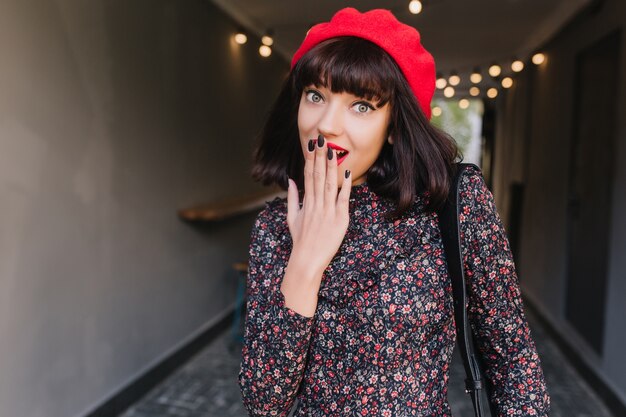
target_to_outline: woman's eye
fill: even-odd
[[[368,112],[368,110],[374,110],[374,107],[370,104],[366,102],[359,102],[355,104],[355,108],[357,109],[357,113],[361,113],[364,114]]]
[[[322,99],[321,95],[317,92],[312,90],[310,90],[306,92],[306,96],[308,100],[312,102],[317,103]]]

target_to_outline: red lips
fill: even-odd
[[[349,152],[345,149],[331,142],[327,142],[328,147],[333,149],[336,151],[337,155],[337,163],[338,165],[342,163],[343,161],[347,156]]]

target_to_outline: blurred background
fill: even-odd
[[[189,416],[245,416],[237,383],[241,346],[242,298],[250,231],[257,212],[280,190],[264,188],[249,178],[253,141],[288,71],[290,58],[311,25],[329,19],[340,7],[386,8],[421,32],[423,44],[436,57],[438,77],[432,121],[456,137],[467,158],[482,168],[511,242],[533,336],[537,344],[552,400],[552,416],[626,416],[626,183],[626,123],[626,0],[593,0],[265,1],[257,0],[1,0],[0,15],[0,417]],[[458,363],[453,368],[448,394],[455,416],[472,417],[469,400],[462,390],[463,369]]]

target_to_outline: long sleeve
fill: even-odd
[[[497,405],[498,417],[521,416],[548,416],[550,401],[539,357],[524,313],[521,293],[512,254],[506,233],[496,208],[492,194],[487,187],[480,171],[474,167],[461,178],[460,211],[461,235],[469,298],[468,315],[477,346],[485,365],[485,375],[493,385],[492,400]]]
[[[238,378],[244,404],[250,416],[286,416],[290,410],[303,377],[313,321],[315,319],[303,316],[285,306],[285,300],[280,288],[282,277],[290,255],[287,239],[288,228],[283,227],[284,219],[279,207],[281,203],[278,198],[267,204],[257,217],[251,233],[247,287],[247,307],[241,365]]]

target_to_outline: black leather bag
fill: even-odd
[[[477,165],[466,163],[458,163],[446,203],[438,213],[443,243],[449,271],[451,276],[454,301],[454,311],[457,334],[457,343],[464,365],[466,376],[465,383],[466,387],[465,392],[470,395],[476,417],[485,417],[484,403],[487,402],[492,416],[496,417],[497,413],[493,404],[488,400],[491,396],[492,388],[488,380],[483,377],[483,366],[480,354],[476,353],[470,324],[468,320],[467,311],[468,302],[467,298],[460,237],[458,203],[460,178],[467,167]]]

